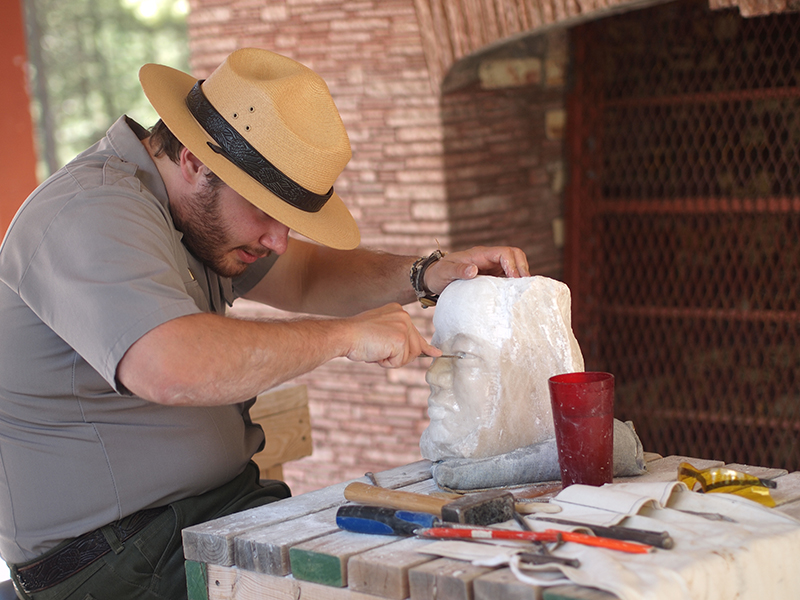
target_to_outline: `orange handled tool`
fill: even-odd
[[[449,539],[497,539],[550,542],[564,541],[638,554],[648,553],[654,550],[653,546],[567,531],[547,530],[540,532],[461,527],[433,527],[414,531],[416,535],[426,538]]]

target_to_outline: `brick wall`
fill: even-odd
[[[517,41],[477,56],[467,57],[452,67],[441,90],[432,88],[413,0],[344,1],[340,0],[293,0],[264,2],[260,0],[192,0],[189,20],[194,74],[204,76],[234,48],[259,46],[290,56],[314,69],[327,81],[352,140],[353,159],[335,186],[360,224],[363,245],[404,254],[425,255],[440,243],[443,248],[457,249],[478,243],[519,245],[526,251],[534,271],[556,277],[561,273],[561,253],[554,241],[562,211],[563,163],[563,75],[566,63],[565,33],[557,32]],[[283,467],[295,494],[419,459],[418,438],[425,427],[428,389],[423,377],[430,361],[423,358],[402,369],[390,370],[338,359],[297,380],[308,385],[313,425],[314,455]],[[431,313],[415,305],[407,309],[426,336],[432,335]],[[282,316],[243,301],[234,308],[239,315]]]

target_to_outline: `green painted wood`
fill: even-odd
[[[187,592],[188,600],[208,600],[207,579],[207,571],[206,564],[188,560],[185,563],[185,567],[187,586]]]
[[[290,548],[290,555],[291,570],[295,579],[313,582],[336,587],[344,587],[346,582],[342,562],[339,557],[297,548]]]
[[[236,538],[251,531],[300,517],[344,504],[344,488],[354,481],[369,483],[368,477],[362,477],[325,488],[283,500],[189,527],[182,531],[184,555],[187,559],[199,562],[224,566],[232,566],[236,564],[235,554]],[[423,460],[375,474],[380,485],[392,489],[431,479],[430,461]]]
[[[617,600],[617,596],[608,592],[594,588],[582,587],[574,585],[565,585],[561,586],[555,586],[543,589],[542,600]]]

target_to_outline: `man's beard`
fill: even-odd
[[[236,263],[227,258],[227,254],[233,249],[230,244],[230,234],[223,221],[220,203],[219,186],[207,185],[200,191],[183,198],[179,208],[171,203],[171,211],[176,228],[183,233],[183,243],[194,256],[214,272],[223,277],[236,277],[244,272],[246,265]]]

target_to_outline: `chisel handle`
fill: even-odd
[[[429,513],[407,511],[383,507],[351,504],[344,504],[337,509],[336,522],[339,528],[350,532],[385,535],[408,536],[413,535],[417,529],[433,527],[439,523],[439,518]]]
[[[451,500],[439,498],[426,495],[378,487],[358,482],[353,482],[344,489],[344,497],[348,500],[359,503],[403,510],[428,513],[441,517],[442,507]]]

